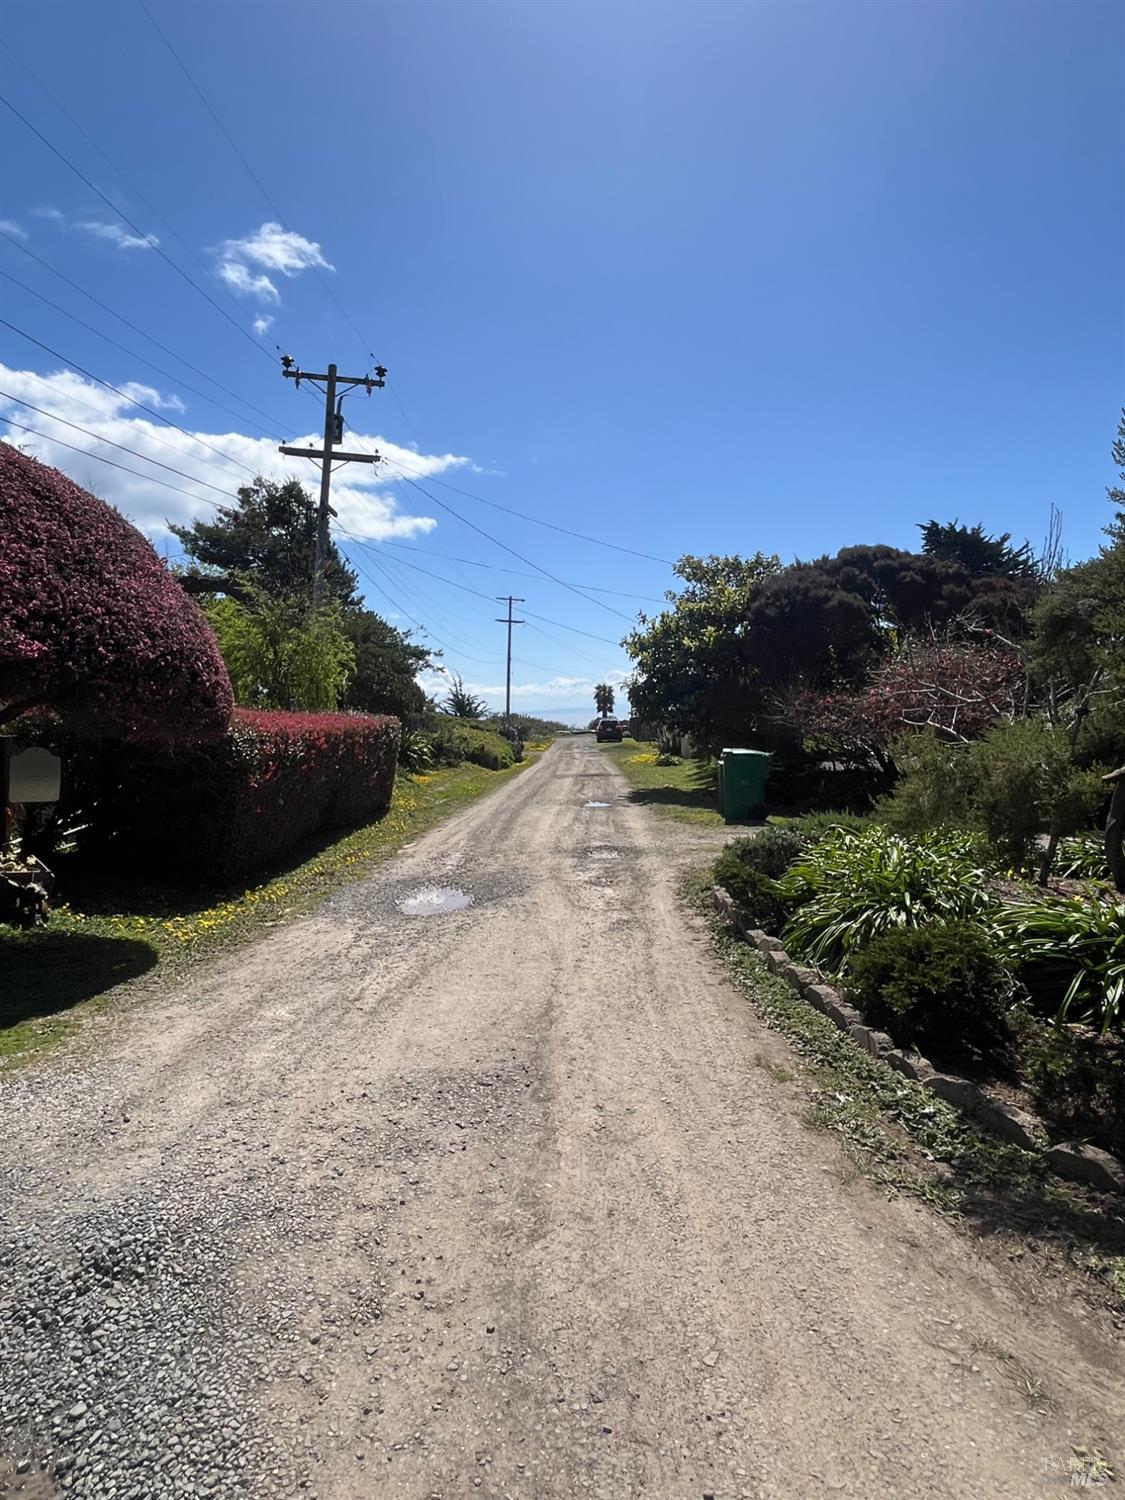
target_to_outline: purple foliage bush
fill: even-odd
[[[133,740],[203,740],[223,735],[231,718],[232,696],[228,676],[213,635],[199,609],[165,568],[149,542],[121,515],[58,471],[0,442],[0,724],[27,709],[49,708],[76,732]]]

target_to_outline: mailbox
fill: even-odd
[[[61,776],[61,759],[52,752],[42,747],[30,747],[12,753],[9,763],[8,801],[21,804],[57,802],[60,796]]]

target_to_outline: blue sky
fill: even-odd
[[[55,353],[0,325],[3,389],[41,412],[0,399],[0,417],[48,434],[8,433],[119,504],[163,546],[162,519],[202,512],[250,468],[277,464],[276,443],[312,436],[318,413],[270,364],[279,344],[305,367],[362,370],[371,351],[389,367],[393,389],[346,405],[354,439],[392,455],[382,478],[342,471],[337,504],[372,607],[444,644],[446,662],[499,703],[504,641],[490,597],[512,589],[538,618],[518,632],[514,703],[525,709],[586,705],[592,681],[628,670],[617,642],[634,611],[673,583],[668,566],[551,531],[436,485],[438,478],[506,507],[657,557],[760,549],[805,557],[861,541],[914,545],[917,521],[954,517],[1039,540],[1055,503],[1074,559],[1097,546],[1122,386],[1122,48],[1125,13],[1117,3],[826,4],[560,3],[232,4],[149,2],[152,13],[267,191],[263,197],[138,3],[52,3],[7,10],[4,37],[73,118],[1,50],[0,92],[110,200],[107,205],[4,108],[3,231],[166,347],[161,351],[1,238],[0,268],[65,311],[0,277],[0,315]],[[209,450],[73,370],[76,363],[203,439]],[[108,455],[189,492],[177,494],[98,463]],[[187,481],[104,445],[106,438],[185,471]],[[72,321],[71,311],[130,349],[128,354]],[[600,605],[529,567],[591,589]],[[429,494],[386,477],[409,468]]]

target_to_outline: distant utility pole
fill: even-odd
[[[279,451],[284,454],[319,460],[321,464],[321,479],[317,521],[313,583],[313,607],[321,604],[329,537],[329,518],[337,516],[330,504],[330,483],[333,464],[346,462],[375,463],[381,461],[381,455],[341,451],[336,446],[342,441],[344,425],[342,410],[343,395],[362,384],[370,396],[372,389],[385,387],[386,368],[377,365],[374,375],[356,377],[338,376],[336,364],[330,364],[325,373],[309,373],[298,368],[290,356],[282,355],[283,377],[294,379],[298,389],[303,379],[319,387],[322,381],[325,394],[324,446],[320,449],[281,445]],[[338,397],[337,392],[342,385],[345,389]]]
[[[506,602],[508,607],[507,617],[497,617],[497,622],[507,624],[507,653],[505,727],[510,727],[511,712],[510,708],[511,692],[512,634],[512,625],[523,625],[525,621],[513,619],[512,610],[514,603],[527,601],[515,596],[496,596],[499,602]]]

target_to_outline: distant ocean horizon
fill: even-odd
[[[586,726],[596,715],[593,707],[559,707],[555,706],[537,707],[513,707],[513,712],[537,718],[559,722],[572,726]]]

